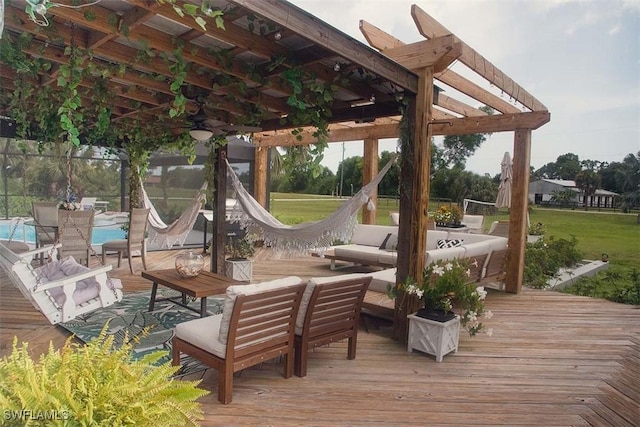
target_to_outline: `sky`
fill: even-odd
[[[424,40],[417,30],[411,16],[411,4],[417,5],[529,92],[547,107],[551,115],[551,121],[532,133],[531,165],[537,169],[567,153],[577,154],[581,160],[620,161],[628,154],[640,152],[640,0],[445,0],[289,0],[294,4],[357,40],[367,44],[359,29],[359,21],[364,20],[406,43]],[[494,176],[500,172],[500,162],[505,152],[513,153],[513,132],[493,133],[467,162],[467,171]],[[362,141],[329,144],[323,163],[335,173],[343,157],[363,156]],[[462,63],[454,63],[452,69],[473,81],[480,82]],[[396,151],[397,139],[379,141],[379,151]],[[444,94],[479,107],[478,103],[447,89]]]

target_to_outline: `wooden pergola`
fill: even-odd
[[[215,2],[224,12],[224,29],[217,28],[213,20],[205,17],[206,31],[190,16],[179,16],[171,5],[143,0],[109,0],[82,8],[52,7],[46,12],[51,25],[46,29],[33,22],[25,12],[25,2],[16,0],[5,6],[4,38],[16,38],[25,33],[33,37],[23,52],[50,62],[53,66],[36,78],[36,85],[54,85],[61,65],[70,61],[64,50],[72,44],[86,52],[86,57],[98,70],[116,67],[120,70],[103,78],[114,96],[111,121],[115,124],[128,116],[157,121],[157,116],[170,110],[175,94],[170,87],[175,78],[175,63],[186,65],[183,85],[203,95],[206,116],[225,124],[257,124],[263,131],[253,136],[256,147],[256,198],[266,205],[267,147],[314,143],[310,129],[303,132],[301,139],[292,137],[287,119],[293,112],[288,100],[295,93],[284,74],[295,69],[309,81],[333,85],[329,141],[364,140],[364,180],[369,181],[377,172],[377,140],[399,137],[400,98],[408,104],[409,140],[402,155],[398,260],[398,281],[417,275],[424,269],[430,169],[430,143],[432,136],[514,131],[512,200],[509,237],[510,257],[505,291],[517,293],[521,291],[526,237],[526,219],[532,130],[550,121],[550,114],[542,103],[416,5],[410,13],[424,41],[406,44],[363,20],[359,25],[370,47],[341,32],[299,8],[283,0],[223,0]],[[453,71],[450,67],[457,60],[514,101],[518,107]],[[0,86],[3,92],[13,90],[22,76],[16,69],[0,65]],[[475,106],[434,91],[435,81],[469,97]],[[224,234],[219,232],[211,264],[214,270],[223,264]],[[225,185],[224,149],[218,150],[218,189]],[[90,103],[94,79],[81,81],[83,102]],[[396,323],[401,338],[406,319],[400,306]],[[0,115],[13,116],[4,96],[0,98]],[[224,197],[217,197],[216,211],[225,212]],[[259,110],[258,122],[247,123],[247,117]],[[217,231],[224,228],[224,215],[217,215]],[[478,108],[484,104],[496,111],[492,116]],[[187,110],[194,113],[199,105],[192,99]],[[184,128],[185,118],[175,119],[176,128]],[[376,219],[365,215],[365,223]]]

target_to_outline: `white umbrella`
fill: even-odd
[[[511,196],[512,168],[512,163],[511,158],[509,152],[505,152],[503,159],[501,163],[501,172],[500,181],[497,198],[496,199],[495,206],[499,208],[510,208]]]

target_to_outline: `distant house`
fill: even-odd
[[[571,180],[547,179],[543,179],[534,181],[529,184],[529,201],[536,205],[552,205],[561,203],[556,203],[552,200],[554,193],[568,189],[575,192],[575,199],[568,203],[571,205],[578,206],[584,206],[583,196],[580,189],[576,185],[575,181]],[[615,198],[619,194],[607,190],[597,189],[594,195],[588,197],[587,206],[597,208],[611,208],[615,207]]]

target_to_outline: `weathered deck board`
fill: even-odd
[[[217,403],[217,373],[211,369],[206,372],[202,386],[213,392],[201,399],[205,413],[204,426],[233,425],[323,426],[418,425],[422,426],[569,425],[640,425],[638,409],[640,390],[640,309],[606,301],[544,291],[526,290],[517,296],[490,290],[487,304],[495,316],[484,323],[495,330],[494,336],[481,335],[472,338],[462,333],[458,353],[445,356],[443,363],[436,363],[433,357],[418,353],[408,353],[405,346],[391,339],[391,325],[385,320],[366,317],[358,339],[357,359],[346,360],[346,342],[317,349],[310,355],[308,377],[283,379],[281,363],[270,362],[244,371],[235,377],[233,403],[225,406]],[[30,343],[30,349],[36,354],[46,350],[50,339],[59,347],[68,336],[61,328],[51,326],[9,282],[0,274],[0,355],[8,354],[14,334]],[[356,270],[330,271],[328,260],[306,257],[293,260],[272,258],[266,251],[257,254],[254,270],[254,280],[267,280],[289,275],[297,275],[303,278],[342,274]],[[130,276],[126,267],[114,270],[113,275],[124,280],[125,294],[150,288],[150,282],[138,276]],[[147,260],[149,269],[171,268],[176,252],[152,252]]]

